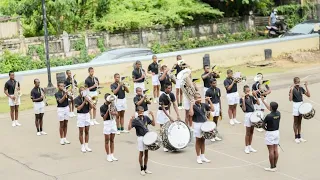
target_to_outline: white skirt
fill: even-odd
[[[152,75],[152,84],[153,86],[160,85],[159,76],[158,74],[154,74],[156,75]]]
[[[277,131],[266,131],[265,137],[265,141],[266,145],[275,145],[279,144],[280,139],[279,130],[275,130]]]
[[[78,113],[77,116],[77,127],[83,127],[90,126],[90,114],[88,113]]]
[[[65,106],[67,107],[57,107],[58,120],[60,121],[69,120],[69,110],[70,112],[69,106]]]
[[[106,120],[105,119],[104,124],[103,132],[105,135],[116,134],[117,130],[116,120],[115,122],[115,120]]]
[[[235,93],[231,93],[227,94],[227,97],[228,105],[234,105],[239,104],[240,99],[239,94],[238,92],[233,92]]]
[[[176,89],[180,89],[181,87],[180,88],[181,84],[181,80],[176,79],[176,83],[175,87]]]
[[[122,99],[117,99],[116,103],[116,107],[118,112],[121,111],[125,111],[127,109],[126,98]]]

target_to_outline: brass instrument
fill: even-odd
[[[116,107],[115,102],[117,98],[115,95],[109,95],[106,99],[106,101],[110,102],[108,110],[109,112],[109,116],[111,119],[112,120],[116,120],[117,118],[117,116],[115,115],[111,115],[115,112],[117,112],[117,111]]]
[[[148,98],[146,94],[147,91],[148,93],[149,89],[147,89],[143,91],[144,96],[143,97],[145,98],[145,102],[152,102],[153,98],[151,96],[148,100]]]
[[[160,71],[161,67],[161,63],[160,65],[161,61],[164,61],[162,59],[158,59],[157,61],[158,67],[158,74],[159,74],[161,70]]]
[[[14,104],[17,105],[18,105],[19,101],[18,101],[21,95],[20,89],[19,86],[19,82],[17,81],[15,82],[14,97],[15,97]]]
[[[189,101],[194,100],[194,96],[196,92],[196,88],[193,83],[190,77],[191,73],[191,70],[187,68],[178,73],[177,78],[179,80],[181,80],[181,88],[183,92],[188,99]]]
[[[147,77],[144,70],[143,70],[141,66],[139,69],[141,75],[144,75],[145,82],[148,84],[150,83],[147,81]]]
[[[71,77],[72,91],[71,89],[72,96],[70,96],[74,99],[76,96],[77,98],[77,91],[78,93],[77,88],[75,84],[75,76],[77,75],[74,75],[72,76]]]
[[[264,81],[260,82],[260,84],[258,88],[257,88],[259,93],[261,94],[267,92],[269,89],[266,87],[270,84],[270,80],[262,80]]]
[[[176,69],[168,71],[169,78],[175,83],[176,83],[176,76],[175,75]]]
[[[39,87],[42,98],[43,96],[43,101],[45,104],[45,106],[48,106],[47,100],[45,94],[44,95],[44,90],[43,89]]]
[[[99,89],[100,88],[102,87],[99,87],[99,83],[97,82],[96,77],[93,76],[94,83],[97,84],[97,90],[98,94],[102,94],[101,93]]]
[[[121,82],[127,78],[125,77],[120,77],[120,83],[122,83],[122,85],[129,88],[130,86],[128,82]]]
[[[92,97],[89,96],[89,91],[87,90],[85,90],[81,92],[82,96],[85,100],[87,100],[88,103],[95,109],[96,109],[96,106],[93,100],[92,101]]]
[[[236,83],[245,82],[246,82],[247,79],[246,76],[241,76],[241,73],[240,72],[236,72],[237,76],[234,76],[233,79],[235,79]]]
[[[216,71],[214,70],[216,66],[215,64],[211,69],[212,73],[217,74],[220,76],[221,72],[222,71]]]

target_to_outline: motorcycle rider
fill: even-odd
[[[277,9],[274,9],[271,13],[269,19],[269,26],[277,26],[276,21],[277,23],[277,16],[276,18],[277,14]]]

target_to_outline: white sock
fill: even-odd
[[[85,147],[88,147],[88,143],[85,143]]]
[[[197,156],[197,159],[201,159],[200,156]]]
[[[203,154],[200,155],[201,158],[205,158],[205,155]]]

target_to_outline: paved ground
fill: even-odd
[[[295,144],[292,128],[291,104],[288,100],[288,86],[293,76],[298,75],[312,81],[314,84],[310,85],[312,100],[315,109],[320,109],[320,95],[316,91],[320,88],[319,77],[320,67],[284,75],[267,75],[271,80],[271,86],[275,87],[269,99],[279,102],[282,115],[281,124],[281,145],[284,150],[280,155],[277,173],[264,172],[263,168],[269,165],[267,149],[264,144],[264,133],[255,132],[253,143],[253,147],[259,151],[257,153],[248,155],[243,152],[244,144],[244,134],[245,130],[242,124],[232,127],[227,122],[226,114],[218,126],[224,141],[214,143],[208,142],[206,156],[213,161],[208,164],[197,165],[193,144],[181,152],[173,153],[166,153],[160,150],[150,153],[149,169],[154,173],[141,178],[139,173],[138,156],[135,133],[134,129],[128,134],[122,134],[116,137],[116,151],[115,155],[120,161],[110,163],[106,161],[106,156],[104,150],[104,141],[102,133],[103,125],[98,125],[91,128],[90,147],[94,149],[92,153],[81,153],[77,137],[76,118],[70,120],[68,138],[72,144],[63,146],[59,145],[58,126],[55,107],[47,107],[45,117],[45,130],[49,135],[37,137],[35,133],[34,122],[34,116],[31,111],[22,112],[20,120],[22,127],[12,128],[6,114],[1,114],[0,119],[2,123],[0,130],[0,179],[6,180],[25,179],[41,180],[46,179],[76,180],[101,179],[119,180],[132,179],[176,179],[193,180],[197,178],[209,178],[229,180],[233,179],[244,180],[266,180],[270,179],[277,180],[319,180],[320,176],[318,172],[320,157],[320,146],[319,142],[320,136],[318,128],[320,124],[320,118],[318,113],[312,120],[303,121],[303,137],[309,141],[303,144]],[[129,98],[129,109],[127,115],[132,114],[133,104]],[[227,111],[226,99],[222,97],[223,103],[223,112]],[[238,120],[243,121],[243,113],[238,109]],[[153,104],[151,109],[155,110],[156,106]]]

